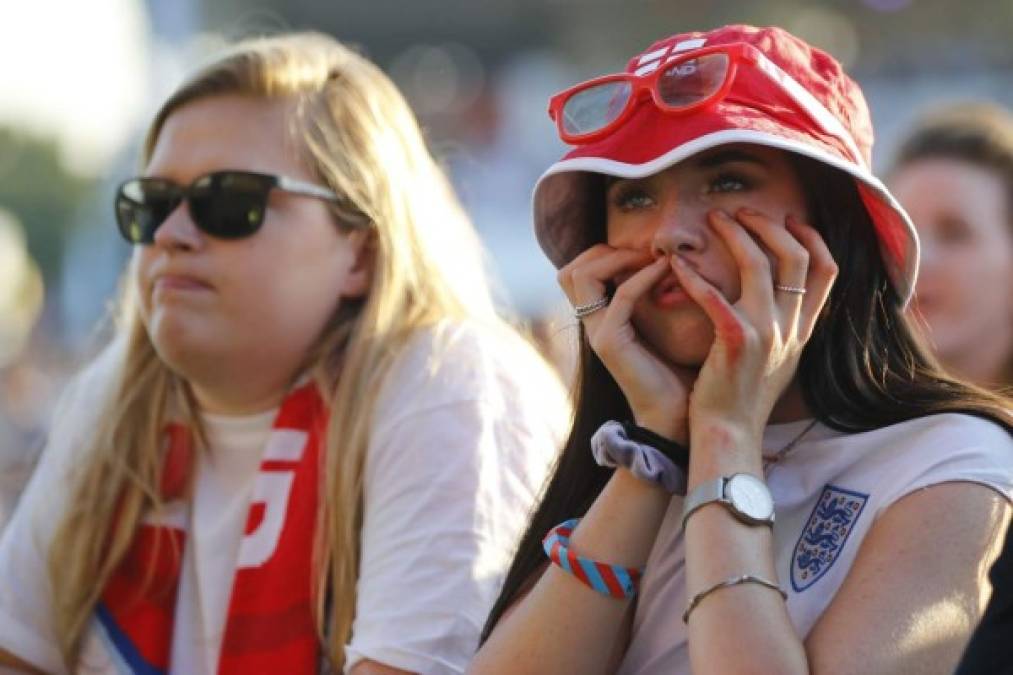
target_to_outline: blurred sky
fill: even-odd
[[[147,15],[135,0],[90,0],[84,3],[65,0],[34,0],[22,2],[4,0],[0,28],[0,113],[0,123],[19,125],[39,134],[55,135],[62,145],[68,166],[82,173],[100,173],[134,133],[148,98]]]

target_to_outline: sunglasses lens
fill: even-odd
[[[178,188],[167,181],[143,178],[131,180],[123,184],[118,191],[115,202],[115,209],[118,226],[123,237],[131,244],[149,244],[153,242],[155,231],[169,215],[180,204],[181,198]]]
[[[662,101],[671,108],[683,108],[697,104],[709,98],[721,90],[729,71],[730,60],[727,54],[717,52],[674,63],[661,74],[657,84],[657,90]]]
[[[567,99],[562,109],[562,128],[566,134],[576,137],[593,133],[606,127],[620,116],[628,104],[631,96],[632,86],[628,81],[615,81],[601,84],[579,91]]]
[[[263,222],[268,194],[275,182],[268,176],[241,172],[218,172],[202,177],[191,187],[189,198],[189,208],[195,222],[204,232],[220,238],[233,239],[249,236],[258,230]]]

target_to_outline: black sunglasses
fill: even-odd
[[[269,192],[275,189],[294,194],[318,198],[337,203],[338,195],[326,188],[291,178],[245,171],[226,170],[215,172],[199,177],[186,187],[163,178],[143,177],[127,180],[116,190],[115,207],[117,223],[122,236],[131,244],[152,244],[156,230],[185,199],[194,224],[202,231],[217,238],[235,239],[251,236],[263,224]]]

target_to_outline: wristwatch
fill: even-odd
[[[774,507],[772,495],[764,482],[755,476],[744,473],[739,473],[729,476],[722,476],[699,485],[688,494],[684,501],[682,523],[684,528],[688,518],[694,511],[711,502],[720,502],[737,518],[743,522],[752,525],[772,525],[774,521]]]

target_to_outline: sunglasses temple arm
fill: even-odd
[[[330,201],[334,201],[338,200],[338,195],[331,190],[314,184],[282,176],[278,178],[277,187],[287,192],[308,196],[315,197]]]

